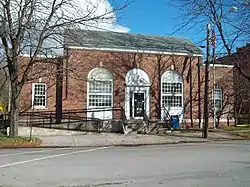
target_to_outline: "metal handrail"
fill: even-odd
[[[89,112],[97,112],[108,111],[112,111],[114,116],[114,112],[119,112],[122,114],[117,118],[121,119],[125,117],[121,117],[124,110],[125,109],[112,107],[113,108],[97,108],[85,109],[81,109],[63,110],[62,113],[62,120],[60,124],[68,124],[68,129],[70,124],[91,122],[97,124],[99,132],[103,124],[103,120],[98,118],[92,117],[88,117],[87,114]],[[56,115],[55,111],[36,111],[32,112],[29,112],[21,113],[20,117],[21,116],[27,118],[27,122],[28,124],[28,120],[33,121],[32,125],[35,126],[40,125],[45,126],[49,125],[49,127],[56,124],[55,123],[56,119],[55,117]],[[126,120],[123,120],[124,124],[125,123],[124,121]]]
[[[170,120],[171,117],[166,107],[164,106],[163,105],[163,110],[165,115],[164,116],[164,120],[167,116]]]
[[[171,117],[166,107],[164,105],[163,107],[164,115],[163,119],[165,123],[168,127],[169,124],[171,129]]]
[[[106,107],[104,108],[98,108],[78,109],[64,110],[63,109],[62,114],[69,114],[80,113],[95,112],[116,110],[120,110],[123,108],[117,107]],[[28,114],[30,113],[35,114],[39,114],[41,113],[45,115],[48,114],[55,114],[55,111],[36,111],[32,112],[25,112],[21,113],[21,115],[24,114]]]

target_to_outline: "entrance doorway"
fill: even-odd
[[[134,93],[134,117],[142,117],[144,116],[145,106],[145,94],[143,93]]]
[[[143,117],[145,112],[145,93],[143,92],[132,92],[134,93],[130,94],[131,98],[130,96],[130,117],[133,118]]]
[[[146,113],[148,117],[150,108],[149,105],[150,100],[149,87],[150,86],[149,82],[149,78],[147,74],[143,71],[139,69],[134,69],[129,71],[126,77],[125,99],[125,111],[127,118],[132,119],[142,119]]]

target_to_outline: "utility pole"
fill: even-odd
[[[202,128],[201,119],[201,86],[200,71],[200,64],[201,66],[200,61],[200,57],[198,57],[198,110],[199,124],[199,128]]]
[[[56,69],[57,67],[56,78],[56,117],[55,115],[56,120],[56,124],[60,124],[62,119],[62,103],[63,87],[63,58],[59,57],[61,58],[55,59],[57,60]]]
[[[215,103],[216,99],[215,97],[216,95],[216,83],[215,78],[216,80],[215,72],[216,74],[215,68],[215,64],[216,58],[215,54],[216,42],[216,36],[214,28],[212,31],[211,40],[211,45],[213,48],[212,52],[213,64],[213,113],[214,129],[216,129],[216,105],[215,107],[216,101]]]
[[[213,49],[212,57],[213,55],[212,59],[213,57],[213,109],[214,123],[214,129],[216,129],[216,113],[215,98],[215,94],[216,87],[215,83],[216,85],[215,77],[216,79],[215,72],[216,72],[215,69],[215,59],[216,61],[215,56],[215,46]]]
[[[207,138],[208,134],[208,126],[209,120],[208,103],[208,98],[209,74],[210,55],[210,33],[211,27],[210,29],[210,25],[208,22],[207,27],[207,36],[206,38],[207,42],[206,49],[207,57],[206,55],[205,73],[205,80],[204,97],[204,108],[203,125],[203,138]],[[237,12],[237,7],[232,7],[229,11],[224,13],[218,20],[214,20],[217,22],[214,24],[221,24],[222,17],[223,19],[228,13],[233,12]],[[216,116],[216,111],[214,107],[214,113]],[[214,51],[213,51],[215,54],[215,44],[214,47]],[[214,54],[213,56],[215,57]],[[215,115],[214,117],[216,117]]]
[[[158,81],[158,91],[159,89],[158,94],[158,102],[157,106],[158,104],[157,115],[157,119],[159,119],[160,121],[161,117],[161,61],[162,57],[163,56],[159,55],[157,57],[157,65]]]
[[[189,72],[190,70],[189,79],[190,82],[189,85],[190,86],[189,89],[190,105],[190,117],[191,123],[191,127],[192,129],[194,124],[193,123],[193,90],[192,79],[193,81],[192,76],[192,57],[190,57],[189,60]]]
[[[207,138],[208,136],[208,124],[209,120],[208,105],[208,96],[209,78],[209,72],[210,54],[210,24],[207,24],[207,36],[206,40],[207,40],[206,50],[207,56],[206,56],[205,73],[205,79],[204,96],[204,108],[203,125],[203,138]]]

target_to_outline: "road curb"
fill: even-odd
[[[203,143],[216,142],[229,141],[233,141],[250,140],[248,139],[240,139],[228,138],[226,139],[208,139],[203,141],[195,140],[182,140],[174,142],[175,141],[171,142],[153,143],[135,143],[137,144],[129,143],[114,144],[92,145],[79,145],[73,146],[55,145],[50,145],[32,146],[17,146],[19,147],[12,146],[0,147],[0,149],[18,149],[29,148],[33,149],[52,148],[68,148],[93,147],[133,147],[150,146],[163,145],[180,144]]]
[[[177,142],[173,142],[155,143],[144,143],[132,144],[121,144],[105,145],[89,145],[83,146],[85,145],[75,146],[52,146],[54,145],[48,146],[38,146],[30,147],[32,146],[27,147],[23,146],[15,147],[0,147],[0,149],[15,149],[32,148],[36,149],[47,148],[66,148],[87,147],[136,147],[147,146],[162,145],[179,144],[197,143],[203,143],[212,142],[210,141],[181,141]]]
[[[71,146],[32,146],[34,147],[30,146],[20,146],[16,147],[12,146],[8,146],[4,147],[0,147],[0,149],[25,149],[23,148],[27,149],[31,148],[29,149],[34,149],[49,148],[64,148],[73,147]]]

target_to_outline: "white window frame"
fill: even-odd
[[[37,109],[47,109],[47,87],[46,83],[32,83],[32,108]],[[45,106],[39,105],[34,105],[35,93],[35,86],[37,85],[41,85],[45,86],[45,93],[44,95],[45,99]]]
[[[183,83],[181,82],[174,82],[162,81],[161,84],[161,105],[162,107],[173,108],[183,108]],[[164,102],[163,104],[163,98],[164,96],[169,97],[181,97],[181,106],[172,106],[172,105],[171,103],[169,107],[168,105],[163,106]],[[181,84],[181,91],[180,93],[168,92],[163,92],[163,84],[165,83],[174,85],[172,84]]]
[[[102,92],[98,92],[94,93],[96,92],[91,93],[90,90],[90,86],[92,82],[88,82],[88,96],[87,100],[88,98],[87,105],[88,103],[88,108],[106,108],[113,107],[113,80],[104,80],[106,81],[100,80],[93,80],[93,82],[103,82],[101,81],[106,82],[110,82],[111,88],[110,92],[108,93]],[[111,96],[110,99],[110,101],[111,105],[109,106],[90,106],[90,97],[91,95],[96,96]]]
[[[113,85],[114,83],[113,76],[112,72],[111,72],[105,68],[102,68],[108,71],[108,72],[105,73],[110,73],[111,76],[112,74],[112,78],[106,79],[95,79],[95,77],[94,77],[90,79],[89,80],[87,84],[87,108],[112,108],[113,106],[113,96],[114,98],[113,93],[114,85]],[[95,81],[98,82],[107,82],[107,81],[111,83],[110,86],[111,84],[111,91],[108,93],[103,93],[99,92],[95,93],[90,93],[90,84]],[[90,106],[90,95],[103,96],[111,96],[111,106]],[[95,68],[91,70],[91,71],[95,71]]]
[[[182,76],[177,71],[173,70],[166,70],[161,77],[161,117],[162,119],[173,115],[177,115],[179,116],[179,120],[182,121],[184,118],[185,113],[184,108],[184,81]],[[181,106],[176,105],[175,100],[170,98],[173,103],[173,104],[163,106],[163,97],[166,97],[164,96],[171,97],[181,97]],[[177,89],[178,92],[174,89],[165,89],[165,91],[169,91],[170,90],[170,92],[163,92],[163,85],[164,83],[168,83],[169,85],[174,84],[182,84],[178,87],[182,89]],[[166,88],[171,88],[171,86],[166,86]],[[166,109],[168,114],[166,117]]]

